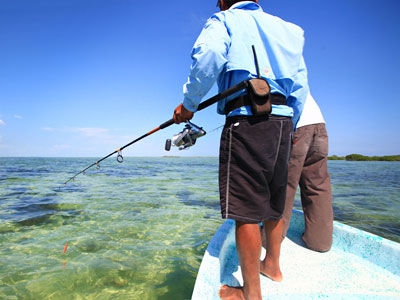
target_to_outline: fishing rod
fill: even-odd
[[[251,104],[252,112],[254,107],[255,113],[258,114],[259,107],[261,108],[260,112],[263,114],[266,112],[264,107],[267,102],[270,106],[269,97],[270,87],[267,81],[261,78],[259,68],[257,57],[254,45],[252,45],[252,49],[254,57],[257,75],[256,79],[245,80],[230,88],[218,94],[199,104],[197,111],[199,111],[244,89],[247,89],[248,93],[251,97]],[[195,144],[197,138],[206,134],[206,132],[200,127],[188,121],[183,131],[173,137],[173,141],[174,145],[179,147],[180,150],[185,149]],[[90,165],[70,178],[64,183],[65,185],[70,181],[75,179],[79,175],[94,166],[100,167],[99,164],[102,161],[115,154],[117,154],[117,161],[122,164],[123,160],[123,157],[121,153],[122,150],[150,135],[175,123],[172,117],[171,119],[163,123],[159,126],[111,153]],[[171,145],[171,140],[167,140],[165,148],[169,152]]]
[[[148,136],[160,130],[168,127],[174,123],[173,117],[171,119],[163,123],[157,127],[136,139],[105,156],[99,160],[93,163],[84,169],[68,179],[64,184],[66,185],[70,181],[75,179],[78,175],[83,174],[89,169],[94,166],[100,167],[99,163],[103,161],[113,155],[117,153],[117,161],[122,164],[123,158],[121,151],[126,148]],[[199,111],[227,97],[248,87],[249,84],[247,80],[246,80],[210,98],[199,104],[197,111]],[[203,129],[190,122],[186,122],[191,126],[191,128],[197,131]],[[191,145],[195,144],[191,140]],[[186,148],[188,146],[184,146],[182,149]],[[196,136],[193,140],[195,141]]]

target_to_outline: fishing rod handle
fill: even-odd
[[[159,126],[159,129],[163,129],[170,126],[170,125],[174,124],[174,121],[172,117],[171,119],[163,123]]]
[[[244,89],[248,86],[248,82],[247,81],[243,81],[238,84],[222,92],[203,102],[199,104],[197,111],[199,111],[223,99],[231,95]]]
[[[241,90],[246,88],[248,85],[247,81],[243,81],[238,84],[210,98],[199,104],[197,111],[199,111],[223,99]],[[163,129],[175,123],[173,118],[163,123],[159,126],[159,129]]]

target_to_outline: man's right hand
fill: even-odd
[[[178,124],[182,122],[185,122],[193,118],[194,113],[186,109],[183,105],[184,104],[180,104],[179,106],[175,108],[174,112],[173,119],[176,124]]]

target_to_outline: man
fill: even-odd
[[[184,87],[184,101],[174,110],[174,121],[178,123],[191,119],[202,98],[217,80],[219,92],[225,90],[245,80],[256,78],[257,72],[252,47],[253,45],[258,57],[260,76],[268,81],[271,89],[272,114],[254,115],[249,104],[249,96],[245,90],[226,98],[218,103],[218,113],[227,115],[226,123],[221,136],[219,180],[221,209],[222,217],[236,220],[236,245],[244,283],[243,288],[221,287],[219,294],[222,299],[261,299],[260,273],[276,281],[281,281],[282,277],[279,262],[283,215],[287,180],[287,170],[293,126],[292,122],[296,124],[308,92],[307,73],[302,54],[304,40],[302,28],[263,12],[257,1],[221,0],[217,2],[222,12],[214,14],[206,23],[192,50],[192,64],[188,80]],[[260,265],[261,239],[258,222],[263,222],[267,238],[267,255]]]
[[[284,226],[282,234],[282,239],[285,237],[289,226],[295,196],[298,184],[300,184],[301,198],[305,221],[305,231],[302,238],[308,248],[316,251],[323,252],[327,251],[331,248],[332,242],[333,220],[332,200],[330,178],[327,167],[328,145],[328,138],[325,126],[325,122],[321,112],[313,97],[309,94],[305,103],[296,131],[288,169],[288,180],[285,209],[283,218],[284,222]]]

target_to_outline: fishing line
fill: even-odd
[[[157,127],[134,140],[98,160],[74,175],[64,182],[64,185],[73,180],[80,174],[85,174],[86,171],[94,166],[98,169],[100,168],[100,163],[111,156],[117,154],[116,160],[121,164],[124,160],[122,154],[122,150],[150,135],[160,130],[168,127],[175,123],[173,117],[171,119],[163,123]],[[200,127],[187,120],[184,130],[178,134],[174,143],[175,145],[180,147],[180,149],[185,149],[195,144],[197,138],[206,134],[206,132]],[[251,79],[249,80],[245,80],[234,86],[218,94],[199,104],[197,111],[199,111],[207,107],[236,93],[247,89],[248,93],[254,92],[251,87],[253,86],[252,83],[253,80],[261,80],[259,79]],[[252,46],[254,54],[258,78],[260,78],[260,75],[254,46]],[[64,245],[63,256],[67,252],[68,243]],[[210,132],[211,133],[223,127],[224,125],[217,127]],[[63,259],[63,267],[65,270],[67,260]],[[171,140],[169,143],[169,148],[171,145]],[[266,84],[269,86],[265,79]],[[269,90],[267,94],[268,96]]]
[[[211,133],[212,133],[218,130],[219,129],[224,127],[225,125],[224,124],[208,132]]]

